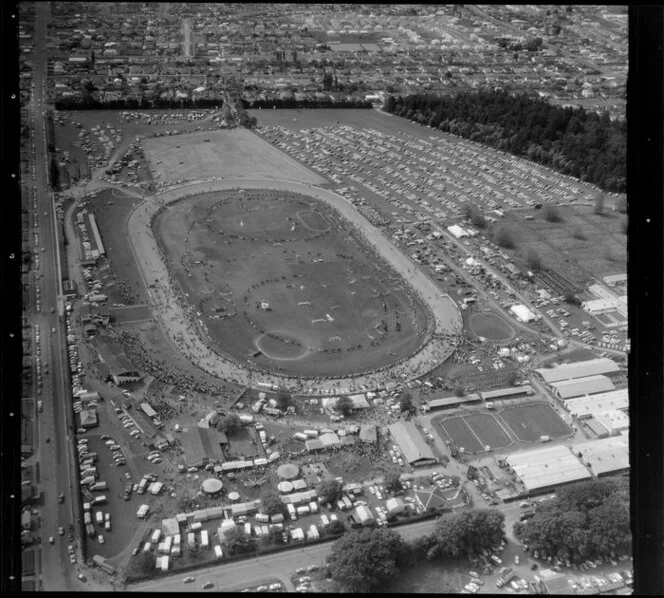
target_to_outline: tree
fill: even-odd
[[[234,413],[231,413],[220,419],[217,425],[217,430],[225,433],[228,435],[232,435],[238,431],[241,427],[241,421],[238,415]]]
[[[408,413],[412,415],[416,414],[417,412],[416,406],[414,405],[413,398],[411,392],[406,391],[402,394],[399,405],[402,413]]]
[[[335,479],[329,479],[323,481],[318,488],[318,495],[322,503],[326,503],[335,504],[337,500],[339,500],[343,494],[343,484],[339,481]]]
[[[604,215],[604,210],[605,198],[603,194],[597,194],[594,200],[594,213],[597,215]]]
[[[476,554],[497,544],[504,538],[504,526],[505,514],[496,509],[471,509],[460,513],[442,516],[432,536],[432,546],[429,551],[428,558],[443,557],[458,557]]]
[[[387,491],[394,492],[400,491],[402,488],[400,480],[400,472],[396,470],[389,470],[384,476],[384,484]]]
[[[353,409],[353,404],[351,400],[348,396],[344,395],[338,399],[337,403],[336,408],[340,413],[346,417],[352,413]]]
[[[512,229],[506,226],[500,226],[496,231],[494,235],[494,242],[498,245],[504,248],[509,249],[514,248],[516,244],[514,236]]]
[[[386,112],[389,113],[393,113],[396,105],[396,101],[393,95],[388,95],[386,99],[382,109]]]
[[[256,539],[245,533],[244,528],[240,527],[236,527],[226,531],[224,538],[224,542],[230,552],[236,554],[246,554],[255,552],[257,545]]]
[[[461,386],[457,386],[454,390],[454,392],[455,396],[460,397],[461,397],[465,396],[466,392],[464,388]]]
[[[470,220],[472,224],[478,228],[483,229],[487,227],[487,222],[484,216],[476,205],[468,203],[464,205],[464,215]]]
[[[544,217],[548,222],[557,223],[562,221],[562,218],[558,209],[557,206],[547,205],[542,211]]]
[[[565,292],[564,297],[565,302],[571,305],[580,306],[582,302],[581,301],[572,290],[569,290]]]
[[[277,394],[276,400],[278,408],[285,411],[291,403],[291,396],[290,392],[285,389],[280,389]]]
[[[533,271],[538,271],[542,269],[542,260],[540,254],[533,248],[529,248],[526,256],[526,260],[530,269]]]
[[[330,522],[328,529],[329,533],[333,535],[339,535],[345,532],[346,528],[345,524],[341,520],[337,519]]]
[[[260,498],[261,502],[261,509],[263,513],[269,515],[284,514],[288,513],[285,505],[277,492],[267,489],[269,490],[264,491]]]
[[[387,529],[364,529],[347,533],[334,543],[328,560],[332,579],[340,585],[345,592],[369,592],[390,581],[406,566],[412,562],[412,550],[399,534]]]
[[[513,528],[516,536],[534,549],[544,552],[554,557],[567,558],[575,562],[579,562],[589,557],[607,553],[612,550],[627,550],[631,545],[631,538],[629,508],[629,481],[617,479],[593,480],[574,484],[560,489],[554,499],[537,506],[535,515],[527,521]]]
[[[155,571],[155,560],[153,554],[141,551],[140,553],[133,557],[130,563],[131,570],[138,575],[152,576]]]

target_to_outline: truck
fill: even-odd
[[[206,530],[202,530],[201,533],[201,547],[205,549],[209,548],[209,542],[208,531]]]
[[[90,490],[95,491],[103,491],[108,489],[107,483],[104,481],[99,481],[97,482],[96,482],[90,486]]]
[[[161,529],[157,529],[152,533],[151,540],[150,540],[152,544],[157,544],[159,541],[161,537]]]
[[[89,511],[85,511],[84,514],[84,524],[87,525],[92,523],[92,519],[91,515]]]
[[[94,498],[91,502],[92,505],[106,504],[108,501],[106,496],[105,495],[101,495]]]
[[[86,524],[86,530],[87,536],[91,538],[95,537],[95,529],[93,523],[88,523],[90,524]]]
[[[101,511],[97,511],[95,514],[96,518],[96,523],[99,525],[103,525],[104,521],[104,517],[102,512]]]
[[[297,514],[295,508],[293,504],[289,503],[288,505],[287,503],[287,509],[291,520],[296,521],[297,519]]]
[[[145,478],[142,478],[138,485],[137,492],[139,494],[144,494],[148,483],[148,479],[144,477]]]

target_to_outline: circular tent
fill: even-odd
[[[279,478],[288,480],[296,478],[299,474],[299,467],[294,464],[285,464],[280,466],[277,470],[277,474]]]
[[[287,481],[283,481],[278,484],[278,488],[281,493],[287,493],[292,492],[293,488],[293,484]]]
[[[232,492],[228,494],[228,496],[229,500],[234,501],[235,501],[239,500],[240,496],[239,493],[235,492]]]
[[[220,493],[222,489],[223,485],[221,481],[215,478],[207,478],[202,484],[202,489],[205,494],[211,495],[215,495]]]

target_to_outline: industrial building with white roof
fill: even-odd
[[[628,438],[624,435],[585,442],[574,445],[570,448],[590,469],[597,477],[626,471],[630,468],[629,457]]]
[[[620,372],[619,366],[613,360],[606,358],[599,358],[590,360],[561,365],[553,368],[542,368],[534,370],[549,384],[556,382],[581,378],[603,374],[608,374]]]
[[[543,492],[558,486],[572,482],[591,478],[590,472],[566,446],[549,446],[510,455],[505,459],[524,485],[527,493]]]
[[[556,395],[563,400],[575,397],[614,390],[615,387],[612,381],[604,375],[592,375],[586,377],[569,380],[563,380],[559,382],[555,382],[551,384]]]

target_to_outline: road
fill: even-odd
[[[288,590],[295,590],[289,578],[299,568],[315,564],[322,565],[329,553],[332,541],[317,545],[305,546],[299,550],[293,549],[252,559],[220,565],[196,571],[174,575],[167,578],[134,584],[127,588],[132,591],[156,592],[195,591],[202,591],[201,585],[207,581],[213,581],[216,590],[231,591],[262,584],[267,581],[278,579],[285,583]],[[393,529],[408,541],[432,532],[436,520],[428,520]],[[183,579],[189,576],[195,577],[195,583],[185,585]]]
[[[34,90],[30,111],[34,119],[32,129],[35,152],[34,160],[35,174],[33,179],[37,204],[38,228],[40,247],[34,249],[40,254],[39,284],[41,291],[41,310],[35,317],[34,323],[40,326],[42,362],[49,365],[49,374],[44,374],[42,396],[44,408],[38,419],[36,438],[36,457],[40,467],[39,488],[40,492],[41,578],[43,590],[51,591],[80,589],[67,573],[74,569],[69,561],[67,536],[58,536],[58,526],[62,525],[66,530],[75,521],[72,479],[70,475],[70,458],[73,454],[70,422],[71,412],[68,407],[68,368],[63,313],[62,293],[56,228],[57,218],[48,183],[47,151],[44,113],[46,109],[46,29],[50,11],[49,3],[38,3],[36,7],[34,73]],[[63,504],[57,503],[57,495],[64,492],[66,498]],[[48,541],[49,536],[55,537],[55,545],[51,546]]]

